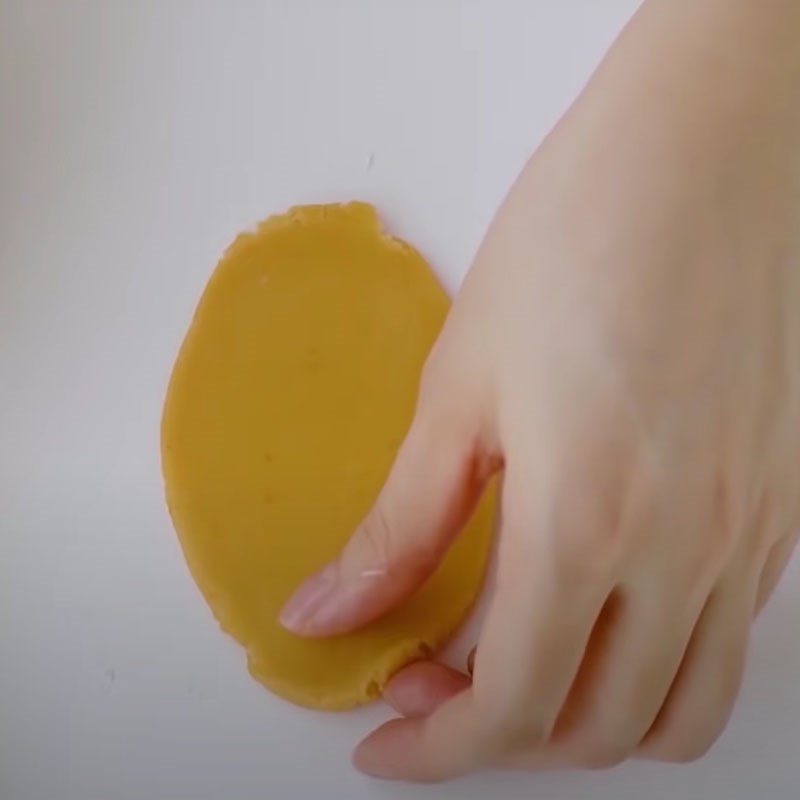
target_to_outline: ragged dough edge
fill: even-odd
[[[322,693],[318,694],[310,693],[293,681],[276,679],[264,661],[253,654],[245,638],[238,633],[235,625],[230,625],[224,601],[212,591],[207,590],[202,568],[194,560],[190,547],[183,546],[185,559],[197,587],[221,630],[245,650],[247,669],[255,680],[280,697],[295,704],[312,710],[331,711],[344,711],[373,702],[380,698],[386,685],[395,673],[412,662],[429,659],[451,639],[471,613],[480,595],[485,580],[487,564],[472,597],[457,610],[447,622],[440,634],[409,638],[398,641],[382,653],[379,662],[370,664],[370,670],[358,684],[354,681],[348,689],[337,694]],[[179,539],[184,543],[177,524],[173,516]]]
[[[259,683],[278,696],[297,705],[313,710],[336,712],[350,710],[359,706],[368,704],[380,698],[388,682],[395,673],[412,662],[429,659],[445,645],[461,627],[475,607],[485,582],[488,559],[483,566],[483,572],[471,598],[456,612],[438,636],[416,637],[401,640],[383,652],[379,663],[371,664],[372,669],[361,682],[352,684],[347,691],[336,694],[315,694],[305,691],[292,681],[277,679],[266,670],[258,668],[263,661],[253,655],[247,642],[228,621],[224,602],[213,591],[209,590],[199,563],[195,561],[190,542],[184,540],[175,510],[167,497],[167,504],[186,562],[195,584],[205,601],[220,629],[240,646],[244,648],[248,672]]]
[[[313,710],[334,712],[349,710],[372,702],[380,698],[386,685],[394,674],[403,667],[413,662],[430,658],[452,636],[452,631],[430,642],[417,638],[400,641],[382,656],[381,664],[376,665],[370,676],[357,688],[336,695],[326,694],[312,694],[299,690],[296,684],[290,682],[277,680],[259,669],[259,662],[248,654],[247,659],[248,670],[254,679],[282,698],[297,705]],[[455,628],[457,629],[461,622],[457,622]],[[463,617],[469,612],[468,608]]]
[[[395,673],[412,662],[429,659],[446,645],[460,629],[472,612],[480,597],[485,583],[489,560],[485,559],[480,577],[471,596],[459,608],[455,609],[438,634],[407,638],[397,642],[383,652],[379,662],[370,664],[371,672],[366,672],[363,679],[337,694],[322,693],[318,694],[309,693],[292,681],[276,679],[269,671],[267,664],[253,654],[247,640],[229,622],[224,600],[213,591],[208,589],[201,566],[196,562],[189,542],[184,541],[173,508],[167,503],[183,550],[186,563],[197,587],[221,630],[244,649],[248,672],[254,679],[278,696],[297,705],[313,710],[336,712],[349,710],[375,701],[380,698],[386,685]],[[493,501],[494,488],[491,484],[481,502],[491,502],[496,515],[496,506]],[[495,524],[493,520],[488,533],[490,540]],[[266,670],[259,669],[259,664],[264,664]]]
[[[217,281],[222,279],[223,269],[227,261],[256,242],[262,235],[279,230],[327,220],[333,222],[343,216],[361,217],[368,231],[393,249],[412,256],[430,272],[443,296],[450,302],[450,297],[434,271],[419,251],[407,242],[388,233],[382,224],[376,208],[367,202],[355,200],[345,203],[302,205],[294,206],[284,213],[270,216],[258,223],[253,230],[240,233],[226,249],[213,270],[197,304],[174,364],[179,363],[185,351],[189,349],[193,332],[198,321],[204,316],[207,298],[213,295]],[[174,368],[165,394],[168,402],[174,377]],[[165,414],[162,418],[162,465],[164,448],[163,433]]]
[[[233,255],[263,234],[306,224],[317,224],[329,221],[334,222],[344,217],[360,218],[369,230],[387,245],[404,253],[409,253],[421,258],[421,254],[412,246],[403,240],[392,235],[385,229],[374,206],[367,202],[355,200],[345,203],[336,203],[292,206],[282,214],[273,215],[256,224],[254,229],[239,234],[224,252],[221,262]]]

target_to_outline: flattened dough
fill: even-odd
[[[245,647],[251,674],[276,693],[296,703],[320,709],[344,709],[376,698],[395,669],[440,645],[466,615],[481,585],[491,534],[491,500],[484,501],[436,574],[411,600],[390,615],[353,634],[325,639],[305,639],[287,632],[276,622],[279,610],[299,583],[337,553],[377,495],[411,420],[421,366],[443,323],[450,301],[416,250],[382,233],[373,207],[360,203],[295,208],[238,237],[222,258],[206,289],[173,370],[162,421],[162,455],[168,505],[191,572],[221,626]]]

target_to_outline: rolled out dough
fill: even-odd
[[[378,493],[412,417],[421,366],[447,315],[448,298],[419,254],[408,245],[382,233],[373,207],[360,203],[300,207],[261,223],[255,232],[240,235],[225,254],[207,286],[173,370],[162,421],[162,455],[168,505],[191,572],[221,626],[245,647],[251,674],[276,693],[298,704],[323,709],[344,709],[375,698],[395,669],[439,646],[467,614],[481,585],[491,534],[491,500],[485,500],[432,579],[400,609],[355,633],[326,639],[305,639],[287,632],[276,621],[279,610],[299,583],[337,553]]]

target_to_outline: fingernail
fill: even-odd
[[[317,611],[336,590],[335,570],[333,565],[329,564],[319,572],[307,580],[291,597],[280,612],[279,621],[286,628],[295,633],[302,633]]]

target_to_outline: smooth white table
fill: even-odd
[[[688,768],[635,764],[606,773],[527,776],[486,774],[434,789],[384,784],[361,777],[349,767],[349,752],[358,737],[389,715],[380,704],[356,713],[330,716],[299,710],[273,697],[247,676],[239,649],[219,632],[188,574],[162,502],[157,426],[166,378],[200,291],[221,252],[239,230],[294,203],[359,198],[376,203],[390,229],[420,246],[451,289],[457,286],[503,193],[531,150],[560,115],[636,5],[635,0],[498,0],[262,0],[258,2],[6,1],[0,3],[0,799],[5,800],[196,800],[412,798],[595,800],[797,798],[800,784],[800,572],[798,560],[756,628],[746,686],[729,731],[709,758]]]

